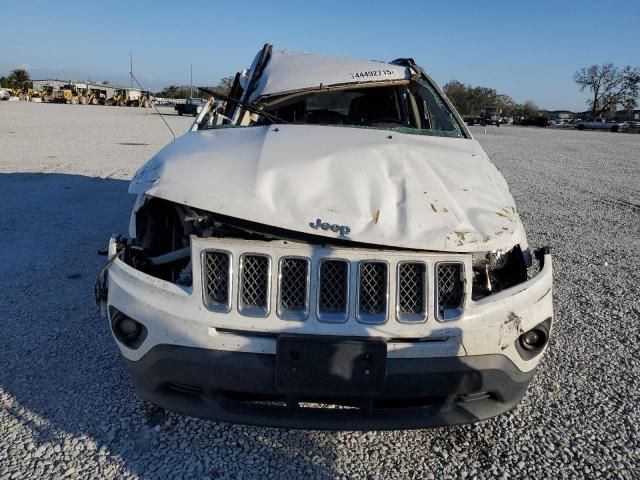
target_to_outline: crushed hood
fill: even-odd
[[[406,134],[374,129],[296,125],[272,125],[262,127],[228,128],[189,132],[164,148],[136,173],[128,191],[134,194],[146,194],[200,209],[284,229],[378,245],[450,252],[468,252],[510,248],[527,241],[512,198],[505,181],[475,140]],[[313,229],[318,219],[323,223],[349,228]]]

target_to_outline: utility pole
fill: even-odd
[[[133,77],[132,56],[131,51],[129,52],[130,62],[130,86],[133,87]]]
[[[190,97],[193,97],[193,88],[192,71],[192,63],[190,66]]]

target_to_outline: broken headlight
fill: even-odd
[[[492,294],[523,282],[528,279],[527,271],[531,264],[531,255],[528,249],[523,251],[519,246],[516,246],[508,251],[500,250],[496,250],[474,254],[472,259],[473,267],[473,282],[472,299],[478,300]]]

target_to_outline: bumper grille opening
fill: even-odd
[[[358,311],[358,317],[360,321],[371,323],[383,323],[386,319],[387,306],[388,276],[388,272],[387,263],[376,261],[374,262],[361,262],[359,268],[359,288]]]
[[[458,318],[462,313],[462,309],[464,298],[464,267],[462,263],[452,262],[437,263],[437,294],[438,317],[442,320],[450,320]]]
[[[240,264],[240,281],[239,310],[241,314],[252,316],[266,316],[269,312],[270,268],[270,259],[267,255],[246,254],[241,257]]]
[[[427,310],[426,303],[426,264],[417,262],[403,262],[398,265],[397,292],[397,314],[399,320],[408,322],[425,320]]]
[[[231,289],[231,256],[228,252],[206,251],[203,256],[204,277],[203,282],[205,304],[211,309],[223,311],[228,311],[230,307]]]
[[[232,391],[228,390],[221,390],[217,392],[225,399],[234,402],[249,403],[258,406],[281,407],[287,407],[285,396],[254,393]]]
[[[195,395],[201,395],[204,393],[204,389],[202,387],[198,386],[191,385],[178,383],[170,383],[166,384],[166,389],[176,392],[184,394]]]
[[[279,304],[278,313],[283,318],[305,319],[308,314],[309,282],[309,260],[304,258],[284,257],[280,261],[280,271]]]
[[[318,309],[320,320],[327,321],[344,321],[347,317],[348,293],[349,269],[347,261],[341,260],[323,260],[320,264],[320,268],[318,294]]]
[[[430,407],[443,404],[447,400],[447,396],[438,396],[386,398],[378,398],[371,400],[334,397],[317,398],[307,397],[293,399],[293,403],[288,403],[286,396],[220,390],[218,392],[225,400],[242,404],[249,404],[257,407],[288,408],[294,411],[298,410],[324,411],[328,410],[349,411],[355,412],[359,411],[363,414],[371,413],[371,409],[413,409],[423,407]],[[491,398],[485,391],[477,398]],[[457,396],[455,401],[469,401],[468,399],[464,400]]]

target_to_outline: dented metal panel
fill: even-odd
[[[510,248],[518,244],[526,246],[526,238],[514,202],[504,179],[475,140],[404,134],[376,129],[298,125],[278,125],[244,128],[231,128],[189,132],[166,147],[136,173],[130,185],[129,193],[150,195],[216,213],[290,230],[384,246],[451,252],[474,252]],[[328,228],[317,228],[319,218]]]

